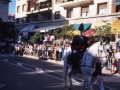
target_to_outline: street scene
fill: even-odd
[[[0,78],[1,82],[0,85],[4,85],[4,86],[0,88],[2,90],[27,90],[25,89],[34,90],[32,89],[41,90],[64,90],[63,76],[63,62],[57,61],[52,61],[43,59],[38,59],[31,57],[33,58],[24,57],[24,58],[20,60],[19,58],[15,59],[14,56],[7,54],[3,54],[5,55],[0,55],[0,72],[1,70]],[[120,89],[119,85],[120,81],[120,77],[118,74],[114,75],[111,75],[107,72],[109,71],[103,71],[103,75],[104,81],[105,90],[118,90]],[[73,76],[73,90],[80,90],[81,86],[83,83],[83,76],[80,74],[76,74],[78,75]],[[93,90],[99,90],[99,85],[98,87],[97,81],[94,85]],[[87,90],[86,88],[85,90]]]
[[[120,0],[0,0],[0,36],[0,90],[54,90],[120,90],[120,36]]]

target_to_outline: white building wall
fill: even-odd
[[[26,14],[27,10],[26,12],[22,12],[22,7],[25,3],[26,5],[26,0],[22,0],[18,1],[16,0],[17,4],[16,2],[16,11],[15,18],[19,18],[26,17]],[[17,12],[17,7],[20,6],[20,13]]]
[[[8,20],[8,13],[9,3],[3,3],[3,1],[0,1],[0,18],[2,18],[3,22],[7,22]]]

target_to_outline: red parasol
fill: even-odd
[[[91,37],[95,32],[94,31],[90,29],[90,30],[85,31],[82,35],[86,37]]]

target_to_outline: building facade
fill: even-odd
[[[9,9],[8,11],[9,7],[9,4],[10,0],[0,0],[0,18],[2,18],[3,22],[7,22],[8,20],[8,13]]]
[[[106,21],[111,23],[117,19],[119,19],[120,15],[120,6],[119,4],[112,5],[117,1],[115,0],[16,0],[16,12],[15,16],[16,20],[16,29],[19,30],[20,30],[26,26],[30,24],[35,24],[37,28],[45,27],[53,25],[73,24],[88,23],[92,23],[92,28],[94,28],[94,26],[99,25],[103,23],[103,21]]]
[[[12,22],[15,23],[15,15],[13,14],[8,14],[8,22]]]

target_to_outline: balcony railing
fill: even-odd
[[[59,5],[62,7],[66,8],[73,7],[77,7],[82,5],[89,4],[94,1],[92,0],[76,0],[78,1],[70,0],[63,0],[61,4]]]
[[[65,3],[70,2],[75,0],[63,0],[62,3]]]

